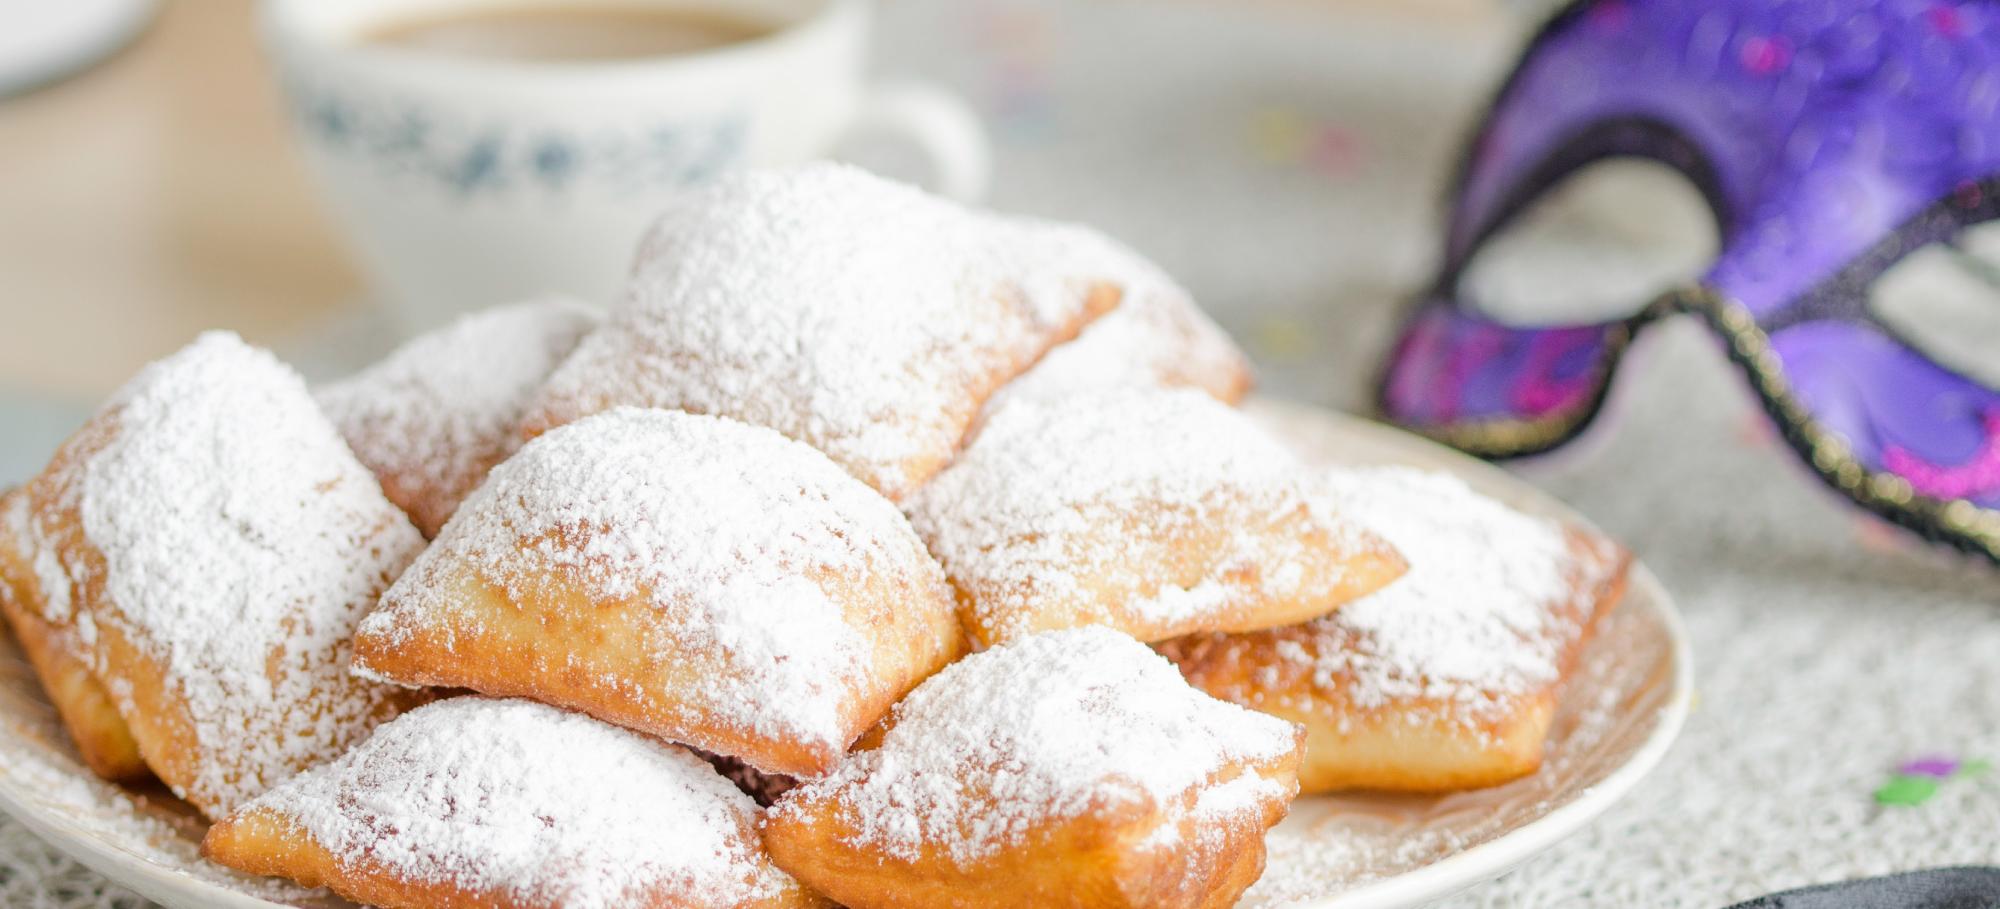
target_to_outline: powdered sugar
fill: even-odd
[[[787,171],[749,173],[724,179],[665,214],[642,245],[623,307],[555,374],[530,420],[531,429],[545,428],[623,403],[729,415],[809,443],[893,499],[902,496],[948,460],[985,397],[1092,315],[1090,297],[1098,285],[1117,287],[1147,279],[1135,256],[1087,229],[981,214],[842,165],[817,164]]]
[[[595,599],[647,598],[658,607],[677,645],[715,654],[729,670],[703,681],[700,696],[759,735],[849,744],[842,712],[847,691],[868,685],[872,642],[865,633],[891,619],[855,623],[821,584],[822,575],[893,575],[947,603],[943,577],[895,507],[806,445],[732,419],[621,407],[538,437],[497,469],[364,625],[364,633],[395,640],[418,627],[471,621],[442,574],[465,562],[527,601],[529,589],[557,571]],[[867,610],[908,608],[902,603],[869,603]]]
[[[1563,528],[1554,522],[1524,514],[1474,492],[1461,480],[1448,474],[1393,467],[1329,470],[1327,482],[1335,507],[1396,545],[1410,563],[1409,573],[1388,587],[1314,623],[1316,646],[1279,651],[1293,660],[1309,659],[1317,684],[1329,688],[1347,676],[1351,701],[1363,709],[1407,698],[1445,699],[1478,707],[1495,696],[1531,692],[1558,680],[1561,654],[1577,631],[1556,606],[1569,598],[1573,561]]]
[[[391,499],[408,511],[420,528],[433,535],[490,468],[520,446],[519,424],[529,400],[581,337],[601,321],[597,311],[579,302],[557,298],[514,304],[474,313],[405,344],[382,361],[349,378],[318,390],[317,399],[361,460],[378,475]]]
[[[24,486],[0,492],[0,534],[5,534],[5,543],[19,562],[13,569],[25,572],[27,576],[16,580],[33,586],[33,596],[23,606],[36,610],[44,620],[58,627],[66,627],[72,623],[72,605],[71,586],[52,547],[47,545],[34,525],[30,496]]]
[[[1030,627],[1037,612],[1055,601],[1088,598],[1099,587],[1138,591],[1123,606],[1150,623],[1170,625],[1200,617],[1244,595],[1214,577],[1183,588],[1167,582],[1152,540],[1172,536],[1180,524],[1213,530],[1224,514],[1240,519],[1228,556],[1217,561],[1224,570],[1236,565],[1267,564],[1262,576],[1267,592],[1287,593],[1303,579],[1294,562],[1304,553],[1269,552],[1273,535],[1255,533],[1255,520],[1304,511],[1338,543],[1354,538],[1311,494],[1312,472],[1250,420],[1202,392],[1185,389],[1110,388],[1049,399],[1011,397],[994,411],[961,458],[908,501],[912,521],[959,585],[977,589],[970,607],[978,624],[1002,638]]]
[[[406,883],[444,884],[531,904],[603,909],[655,905],[667,894],[701,905],[737,905],[797,886],[765,858],[755,833],[756,806],[705,762],[678,748],[589,718],[527,701],[465,697],[434,703],[406,714],[336,761],[296,777],[249,804],[295,822],[342,863],[376,863]]]
[[[170,694],[184,701],[197,749],[195,779],[169,781],[210,811],[222,811],[358,738],[384,710],[390,689],[353,682],[345,673],[353,630],[376,596],[419,550],[423,541],[315,407],[300,378],[274,358],[226,333],[208,333],[175,355],[150,366],[124,388],[94,423],[103,446],[57,456],[57,472],[72,474],[54,486],[75,497],[60,504],[80,516],[82,533],[102,563],[65,558],[72,580],[101,570],[101,596],[87,606],[95,623],[111,624],[166,673]],[[106,665],[100,656],[95,669],[127,715],[134,709],[127,666]]]
[[[197,849],[202,824],[186,807],[169,798],[149,797],[96,778],[70,754],[52,717],[46,722],[28,722],[28,717],[49,712],[44,703],[36,711],[21,702],[19,692],[36,690],[36,683],[18,677],[28,672],[12,652],[0,657],[0,712],[6,724],[0,743],[0,778],[25,805],[58,822],[64,835],[94,839],[100,847],[218,887],[289,906],[333,907],[324,891],[306,890],[288,882],[242,875],[204,860]],[[60,897],[47,891],[43,897]]]
[[[909,860],[924,848],[941,849],[956,862],[968,863],[1020,842],[1034,829],[1134,799],[1163,807],[1237,763],[1275,761],[1298,747],[1291,724],[1209,698],[1189,687],[1166,661],[1124,634],[1093,627],[1033,635],[968,657],[936,674],[897,705],[881,747],[853,755],[830,776],[792,791],[772,810],[780,814],[831,798],[838,799],[861,845]]]

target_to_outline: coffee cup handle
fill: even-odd
[[[862,98],[850,129],[856,132],[877,132],[902,136],[930,159],[941,195],[962,201],[976,201],[986,194],[991,171],[990,145],[980,120],[966,102],[950,92],[925,82],[891,81],[872,85]]]

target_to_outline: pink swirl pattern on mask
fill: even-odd
[[[1540,417],[1559,412],[1565,413],[1585,405],[1599,384],[1597,377],[1587,364],[1578,369],[1571,361],[1580,356],[1594,358],[1601,345],[1601,335],[1556,331],[1537,332],[1528,345],[1525,368],[1519,373],[1512,397],[1515,407],[1522,413]]]
[[[1988,494],[2000,494],[2000,408],[1993,408],[1982,414],[1987,438],[1983,445],[1961,465],[1937,465],[1899,445],[1887,445],[1883,452],[1883,464],[1889,470],[1906,479],[1917,492],[1939,499],[1978,499]]]

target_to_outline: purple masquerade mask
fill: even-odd
[[[1585,0],[1557,15],[1535,39],[1498,97],[1470,149],[1456,188],[1440,278],[1414,309],[1384,369],[1379,401],[1390,420],[1478,454],[1502,458],[1546,451],[1575,437],[1596,414],[1622,353],[1649,324],[1673,312],[1697,314],[1720,335],[1789,443],[1818,475],[1858,504],[1929,537],[2000,561],[2000,392],[1937,363],[1870,314],[1868,290],[1885,271],[1922,246],[1953,242],[1966,227],[2000,217],[2000,3],[1913,0]],[[1705,197],[1719,230],[1720,254],[1695,285],[1667,293],[1631,318],[1597,324],[1519,328],[1479,314],[1461,290],[1463,272],[1485,243],[1546,191],[1584,166],[1614,156],[1653,159],[1685,175]]]

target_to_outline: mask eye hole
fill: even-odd
[[[1869,309],[1881,323],[1937,362],[1992,388],[2000,389],[2000,222],[1985,222],[1962,229],[1951,241],[1928,244],[1906,255],[1879,277],[1869,289]]]
[[[1714,260],[1718,243],[1715,219],[1704,197],[1688,179],[1670,167],[1642,158],[1615,158],[1597,162],[1566,177],[1482,245],[1463,273],[1457,289],[1462,301],[1490,318],[1520,327],[1602,323],[1630,317],[1665,290],[1694,281]]]

